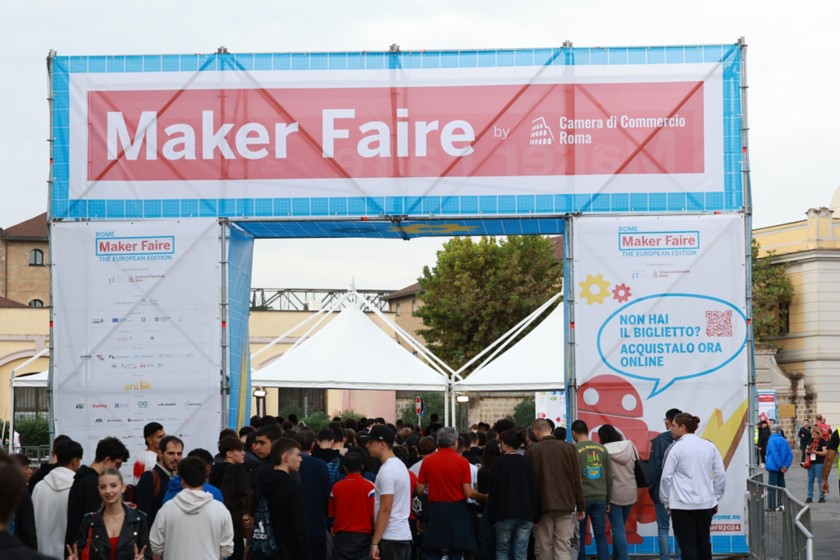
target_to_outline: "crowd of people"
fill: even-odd
[[[617,558],[629,558],[625,526],[640,492],[649,491],[656,505],[661,558],[669,558],[669,529],[671,522],[683,559],[711,558],[710,523],[725,488],[724,464],[714,445],[695,434],[700,419],[672,408],[665,416],[665,430],[652,441],[648,488],[642,490],[636,476],[637,448],[609,423],[592,430],[581,419],[571,423],[570,432],[542,418],[526,428],[504,418],[491,427],[483,423],[462,434],[440,424],[435,414],[426,430],[401,423],[389,424],[382,419],[335,418],[328,428],[315,432],[294,418],[256,417],[238,432],[227,429],[219,433],[217,454],[196,447],[184,455],[185,443],[153,421],[144,427],[145,452],[132,463],[125,445],[113,436],[98,441],[92,461],[84,465],[84,446],[64,435],[54,438],[51,461],[33,473],[21,456],[0,456],[0,557],[7,559],[131,560],[162,559],[340,560],[489,559],[584,559],[590,527],[598,558]]]
[[[799,466],[808,470],[805,502],[809,504],[814,502],[815,490],[819,493],[817,503],[826,503],[828,473],[835,458],[838,445],[837,431],[832,429],[822,414],[816,414],[813,426],[807,418],[802,423],[796,435],[800,455]],[[769,485],[778,488],[786,488],[785,476],[794,461],[794,454],[782,428],[776,424],[773,418],[760,417],[756,438],[760,459],[767,472]],[[779,491],[770,492],[768,506],[771,510],[781,508]]]

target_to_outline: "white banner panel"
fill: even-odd
[[[108,435],[122,439],[135,459],[145,447],[142,430],[146,422],[159,421],[167,433],[180,436],[188,450],[199,446],[214,451],[221,424],[222,405],[220,392],[221,342],[220,296],[221,284],[219,225],[215,219],[180,221],[86,223],[52,223],[53,295],[53,366],[54,414],[56,433],[68,434],[85,447],[85,459],[91,458],[97,441]]]
[[[535,392],[535,410],[537,418],[550,419],[553,421],[556,427],[567,427],[567,407],[565,391],[559,390],[557,391],[539,391]]]
[[[585,420],[592,431],[609,422],[635,442],[643,458],[648,456],[651,440],[662,430],[665,411],[675,407],[701,417],[700,435],[716,443],[727,466],[727,489],[713,524],[713,545],[716,553],[733,552],[745,547],[744,491],[750,450],[743,430],[748,408],[747,382],[748,378],[745,249],[745,224],[742,215],[702,215],[673,217],[585,217],[576,219],[573,227],[575,336],[575,363],[578,418]],[[647,492],[637,505],[627,526],[637,544],[656,537],[655,514]]]

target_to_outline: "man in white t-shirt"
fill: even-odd
[[[385,425],[376,425],[369,432],[366,447],[370,456],[382,462],[375,483],[374,532],[371,541],[371,550],[370,555],[373,560],[409,560],[411,552],[412,536],[408,521],[411,508],[411,485],[409,473],[403,462],[394,455],[393,446],[396,434]]]
[[[135,480],[136,485],[143,473],[148,471],[152,471],[160,458],[160,450],[159,446],[160,442],[166,435],[163,426],[157,422],[149,422],[144,427],[144,439],[146,443],[146,448],[140,457],[135,462],[133,469],[133,473]]]

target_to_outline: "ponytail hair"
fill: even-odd
[[[691,434],[695,433],[698,427],[701,419],[688,413],[683,412],[676,415],[673,422],[677,425],[685,427],[686,431]]]

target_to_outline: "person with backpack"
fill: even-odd
[[[257,504],[250,546],[252,560],[311,560],[310,544],[306,527],[303,494],[301,485],[291,476],[299,471],[301,464],[300,444],[295,439],[280,437],[272,445],[270,456],[274,466],[273,471],[263,473],[258,482]]]
[[[160,442],[161,455],[159,461],[152,470],[143,473],[135,489],[135,499],[137,507],[145,513],[149,523],[153,524],[158,511],[162,505],[169,481],[177,473],[179,463],[183,455],[184,444],[181,439],[172,434],[163,438]]]
[[[341,454],[339,450],[334,448],[335,435],[332,429],[326,428],[317,433],[317,443],[311,453],[312,457],[322,460],[327,466],[331,483],[335,483],[340,478],[341,470]]]

